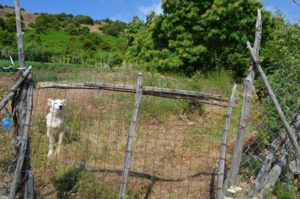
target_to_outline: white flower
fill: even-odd
[[[237,192],[242,191],[242,188],[240,187],[230,186],[230,187],[227,191],[234,194]]]
[[[236,192],[236,190],[232,189],[231,190],[230,188],[226,190],[229,192],[235,194]]]

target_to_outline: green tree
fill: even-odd
[[[249,57],[245,44],[247,40],[253,41],[256,13],[257,9],[262,7],[260,2],[256,0],[190,0],[186,1],[176,0],[162,0],[163,14],[154,17],[152,12],[148,17],[147,22],[147,26],[150,36],[144,35],[144,42],[138,42],[148,44],[151,39],[153,43],[153,56],[158,55],[160,60],[165,63],[162,59],[171,57],[176,58],[177,67],[173,63],[171,68],[166,65],[166,67],[160,66],[160,70],[182,71],[187,74],[191,74],[198,70],[213,69],[217,67],[222,67],[232,70],[240,75],[246,70]],[[143,53],[143,47],[132,47],[136,50],[135,54],[144,60],[146,53]],[[136,35],[142,34],[145,30],[144,29]],[[133,44],[137,42],[129,41]],[[166,56],[167,52],[169,56]]]
[[[104,34],[112,35],[113,36],[117,36],[115,37],[119,36],[120,33],[124,32],[124,31],[126,27],[126,23],[116,20],[118,21],[116,21],[106,20],[108,21],[104,22],[100,28]]]
[[[44,33],[48,30],[51,29],[55,29],[55,30],[59,28],[59,20],[54,16],[47,14],[40,14],[36,19],[34,24],[33,25],[37,33]]]
[[[80,24],[93,25],[94,23],[93,19],[91,17],[83,15],[78,15],[74,17],[74,22]]]

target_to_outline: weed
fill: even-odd
[[[275,184],[274,191],[274,195],[279,199],[296,199],[300,197],[299,193],[296,187],[290,184],[278,182]]]

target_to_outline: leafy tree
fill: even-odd
[[[132,22],[131,22],[127,24],[126,32],[125,36],[126,36],[128,41],[128,45],[131,46],[134,40],[137,33],[143,29],[147,28],[145,23],[137,16],[133,17],[133,18]]]
[[[113,53],[112,52],[108,58],[108,64],[110,68],[112,68],[116,66],[120,66],[121,65],[123,61],[123,57],[121,53],[117,52]]]
[[[239,76],[245,71],[249,57],[245,44],[247,40],[253,41],[256,14],[256,10],[262,6],[260,2],[256,0],[202,0],[204,1],[194,0],[185,1],[177,0],[162,0],[163,14],[156,16],[150,14],[147,25],[150,36],[144,35],[144,42],[138,42],[148,44],[152,39],[154,51],[161,51],[152,54],[160,55],[168,52],[170,56],[180,60],[180,62],[176,61],[179,65],[170,67],[160,67],[160,70],[182,71],[187,74],[191,74],[198,70],[213,69],[217,67],[223,67],[227,69],[234,70]],[[138,51],[134,53],[144,61],[143,48],[132,47]],[[168,56],[164,55],[160,59]]]
[[[78,33],[78,27],[80,27],[79,24],[71,23],[70,23],[66,25],[64,29],[65,32],[71,35],[77,35]]]
[[[79,28],[78,33],[80,35],[85,35],[86,36],[90,34],[90,29],[89,28],[84,26],[84,27]]]
[[[0,28],[0,44],[2,47],[3,48],[4,46],[9,47],[15,47],[16,45],[15,33],[10,32],[6,30],[1,30]]]
[[[106,34],[114,36],[119,36],[120,33],[124,32],[124,31],[126,27],[126,23],[116,20],[118,21],[115,21],[107,20],[104,24],[103,23],[101,28],[100,26],[100,31],[101,29],[103,33]]]
[[[80,24],[93,25],[94,23],[93,19],[91,17],[83,15],[78,15],[74,17],[74,22]]]
[[[6,30],[6,25],[4,19],[2,18],[0,18],[0,29],[4,30],[5,28]]]
[[[40,14],[36,19],[34,25],[33,25],[36,30],[37,33],[44,33],[48,30],[51,29],[55,29],[56,31],[59,27],[59,20],[55,17],[48,14]]]

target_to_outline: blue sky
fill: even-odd
[[[63,12],[68,13],[89,15],[95,19],[110,18],[115,20],[117,19],[125,21],[130,21],[132,17],[137,15],[143,18],[152,10],[157,13],[161,12],[160,4],[161,0],[20,0],[20,6],[31,12],[38,12],[59,13]],[[291,0],[263,0],[266,9],[276,12],[276,10],[280,10],[286,17],[289,21],[294,22],[298,21],[300,18],[300,8],[291,2]],[[13,5],[13,0],[0,0],[1,4],[9,5]]]

